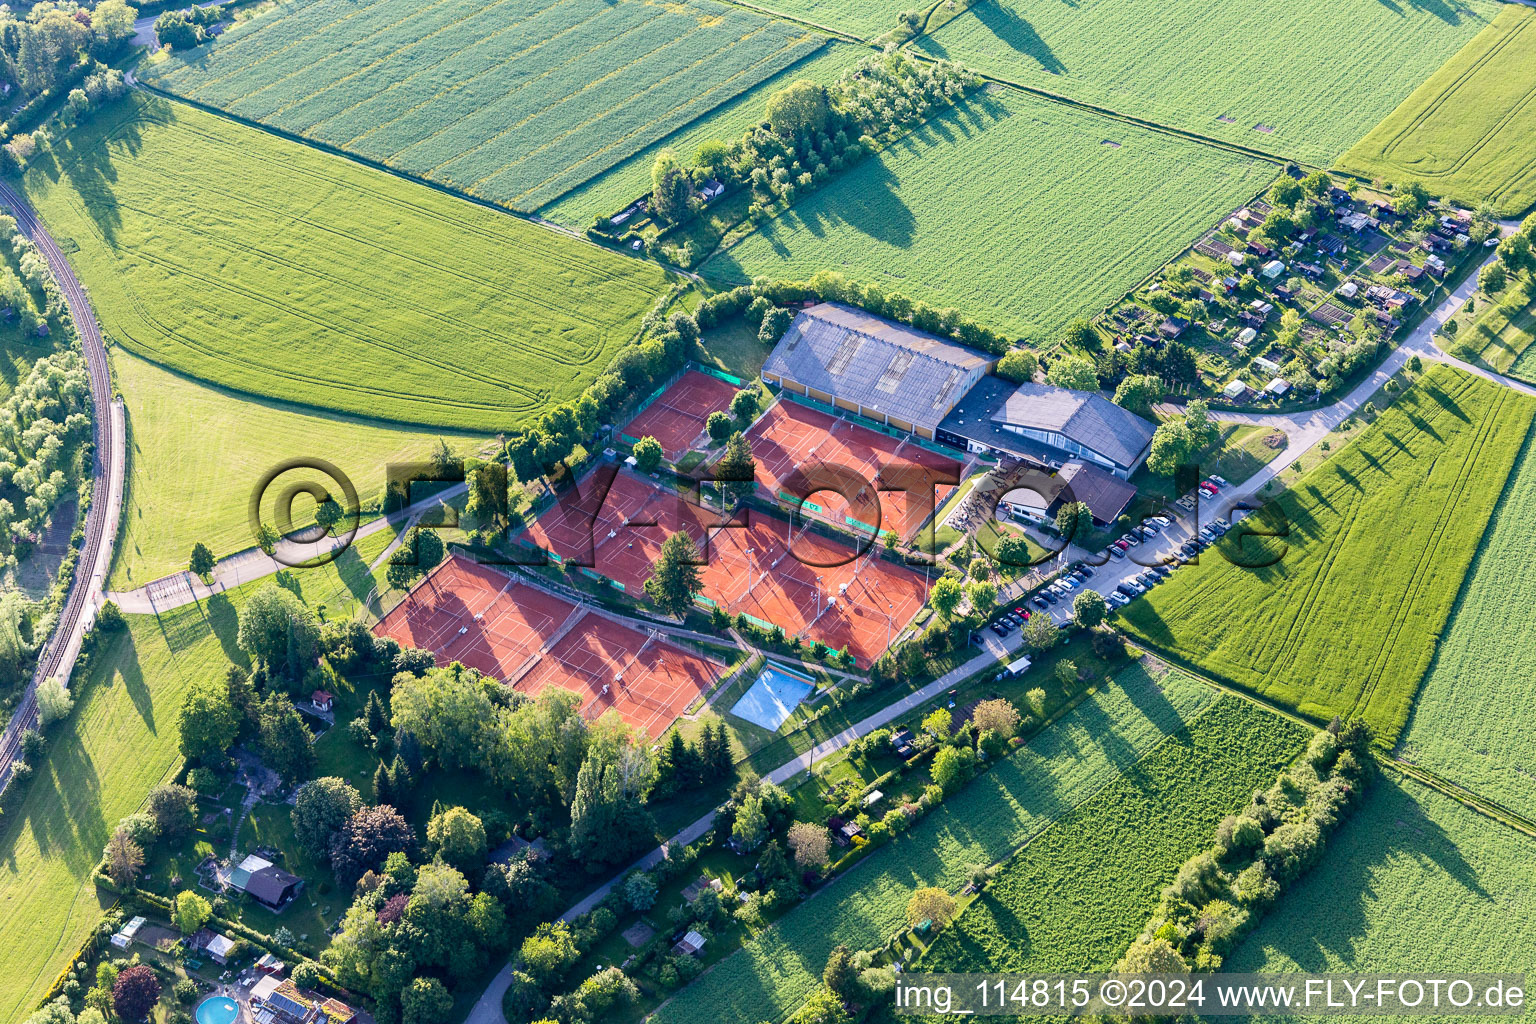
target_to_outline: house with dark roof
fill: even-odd
[[[1127,479],[1144,460],[1149,450],[1154,427],[1150,422],[1094,393],[1029,383],[1016,386],[995,376],[984,377],[940,424],[936,440],[970,452],[1026,460],[1046,469],[1058,469],[1075,458],[1092,464],[1121,479]]]
[[[301,878],[274,866],[270,865],[251,874],[245,885],[245,892],[267,906],[275,909],[281,907],[294,897],[302,883]]]
[[[800,312],[762,367],[762,379],[785,390],[932,440],[939,424],[980,379],[995,365],[995,357],[840,303],[818,303]]]
[[[1079,502],[1087,506],[1095,522],[1102,526],[1110,525],[1124,512],[1136,495],[1138,489],[1124,480],[1081,460],[1070,460],[1061,467],[1058,477],[1065,485],[1058,496],[1058,506],[1069,501]],[[1057,507],[1050,510],[1053,517]]]

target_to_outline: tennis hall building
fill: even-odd
[[[819,303],[800,312],[766,361],[762,371],[763,379],[789,393],[801,395],[933,441],[941,422],[994,365],[997,358],[840,303]]]

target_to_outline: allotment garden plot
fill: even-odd
[[[1390,747],[1399,734],[1495,504],[1526,437],[1536,403],[1503,387],[1438,365],[1387,409],[1362,435],[1255,514],[1253,531],[1271,536],[1246,535],[1241,525],[1201,559],[1119,613],[1126,629],[1138,640],[1325,723],[1334,716],[1360,715],[1374,727],[1378,741]]]
[[[1495,16],[1500,5],[1476,0],[1459,3],[1383,3],[1378,0],[1346,0],[1320,5],[1279,2],[1210,4],[1204,0],[1175,0],[1155,5],[1129,0],[1063,3],[1058,0],[993,0],[977,4],[916,44],[920,49],[1023,85],[1290,158],[1326,164],[1359,139]]]
[[[779,625],[787,635],[800,635],[854,655],[866,667],[885,650],[926,600],[925,575],[883,559],[871,544],[860,548],[800,528],[790,539],[791,523],[750,508],[728,519],[636,474],[601,466],[528,527],[522,539],[587,573],[639,598],[663,542],[674,532],[687,531],[703,555],[701,598],[733,614],[744,613],[768,628]]]
[[[659,736],[690,705],[718,681],[722,665],[624,625],[461,556],[451,556],[432,571],[373,629],[377,635],[393,637],[404,645],[433,651],[440,666],[456,661],[533,695],[550,686],[571,690],[582,698],[582,714],[591,720],[611,709],[653,738]]]
[[[994,90],[938,115],[876,157],[863,161],[703,266],[704,276],[740,284],[758,275],[803,280],[820,270],[832,269],[939,307],[956,306],[999,330],[1039,342],[1053,340],[1070,320],[1095,314],[1169,259],[1216,218],[1244,203],[1274,178],[1275,165],[1092,115],[1008,90]]]
[[[411,0],[309,0],[238,24],[215,43],[143,70],[153,85],[516,209],[533,211],[814,52],[826,38],[806,29],[712,0],[652,3],[641,0],[564,0],[554,4],[522,0],[452,0],[424,5]]]
[[[34,162],[25,179],[27,191],[52,232],[79,245],[71,259],[92,297],[106,333],[125,348],[176,370],[237,390],[365,416],[438,426],[499,430],[511,428],[578,394],[634,335],[666,276],[657,268],[180,104],[132,97],[58,143],[52,158]]]
[[[1536,10],[1508,4],[1487,27],[1339,160],[1340,168],[1369,177],[1397,181],[1420,178],[1434,191],[1471,204],[1490,201],[1505,217],[1520,214],[1536,202],[1536,86]]]
[[[1536,819],[1536,713],[1531,698],[1536,672],[1536,561],[1531,558],[1531,538],[1536,535],[1536,454],[1531,439],[1501,499],[1426,677],[1397,754],[1524,815]]]

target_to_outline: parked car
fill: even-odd
[[[1112,546],[1109,550],[1112,557],[1123,560],[1127,557],[1125,551],[1120,547],[1116,546]]]
[[[1049,605],[1043,597],[1037,596],[1031,599],[1031,603],[1037,606],[1040,610],[1044,610],[1048,609]]]
[[[1085,578],[1092,578],[1095,574],[1093,569],[1086,565],[1080,565],[1076,571]]]
[[[1116,587],[1116,591],[1128,597],[1134,596],[1140,592],[1139,588],[1133,583],[1129,581],[1120,584]]]
[[[1118,550],[1123,555],[1125,551],[1127,551],[1130,545],[1127,541],[1122,539],[1113,542],[1112,547],[1113,550]]]
[[[1171,520],[1164,516],[1153,516],[1149,521],[1157,523],[1161,527],[1165,528],[1171,525]]]
[[[1209,479],[1221,487],[1225,487],[1229,484],[1221,477],[1213,474]]]
[[[1107,604],[1112,608],[1118,609],[1128,604],[1130,600],[1126,595],[1119,593],[1113,593],[1107,600]]]
[[[1140,542],[1140,538],[1136,536],[1134,532],[1129,532],[1122,537],[1122,542],[1130,546],[1139,546]]]
[[[1203,485],[1219,491],[1221,485],[1216,482],[1218,478],[1211,477],[1203,481]],[[1222,481],[1223,485],[1226,482]]]

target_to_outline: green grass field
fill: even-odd
[[[230,656],[244,660],[235,646],[236,603],[222,597],[155,617],[131,616],[129,632],[115,638],[100,652],[89,675],[75,679],[76,708],[72,717],[56,729],[47,761],[41,766],[22,805],[0,820],[0,898],[8,941],[0,951],[0,1023],[9,1024],[24,1018],[97,923],[103,906],[89,877],[118,818],[137,809],[151,788],[174,773],[180,762],[176,722],[184,690],[195,681],[220,677]]]
[[[730,143],[764,120],[767,99],[774,92],[800,79],[828,85],[871,53],[853,44],[831,42],[797,63],[637,153],[538,211],[541,215],[572,227],[585,228],[597,217],[614,214],[652,188],[651,171],[656,155],[664,148],[672,148],[683,160],[691,160],[705,141],[716,140]]]
[[[1529,72],[1536,63],[1536,10],[1507,4],[1488,27],[1417,88],[1406,100],[1339,159],[1339,167],[1368,177],[1396,181],[1421,178],[1432,190],[1471,204],[1490,201],[1505,216],[1516,216],[1536,204],[1536,164],[1530,157],[1536,142],[1536,80]]]
[[[1219,546],[1242,566],[1215,550],[1118,614],[1128,631],[1142,642],[1321,721],[1358,713],[1375,728],[1378,741],[1390,747],[1400,731],[1501,490],[1525,438],[1536,403],[1509,390],[1442,366],[1435,366],[1352,444],[1309,473],[1257,514],[1263,529],[1289,536],[1269,538],[1231,534]]]
[[[1241,808],[1254,790],[1272,783],[1279,769],[1301,751],[1307,739],[1306,729],[1245,699],[1229,694],[1093,797],[1054,824],[1004,865],[990,885],[934,942],[917,968],[941,972],[1017,972],[1038,973],[1107,970],[1129,945],[1182,863],[1206,844],[1219,819]]]
[[[858,863],[812,899],[792,911],[682,991],[655,1013],[654,1024],[713,1024],[721,1020],[779,1020],[795,1009],[817,983],[828,952],[840,942],[854,949],[875,947],[904,926],[905,904],[914,889],[933,884],[957,891],[974,865],[995,862],[1083,802],[1216,700],[1216,691],[1173,672],[1155,680],[1137,665],[1122,672],[1116,683],[1089,698],[1010,757],[943,802],[906,833]]]
[[[314,0],[286,5],[236,26],[212,44],[145,68],[145,80],[162,89],[322,142],[511,208],[531,212],[807,56],[825,41],[822,35],[714,0],[651,3],[644,0],[441,0],[429,4],[400,0]]]
[[[1472,347],[1483,361],[1496,370],[1528,380],[1536,379],[1527,354],[1536,340],[1536,278],[1522,277],[1509,285],[1506,291],[1495,297],[1479,296],[1480,306],[1475,312],[1470,326],[1463,324],[1466,333],[1458,335],[1459,341]]]
[[[1068,320],[1100,310],[1161,264],[1204,227],[1260,190],[1277,172],[1272,165],[1078,112],[1010,90],[994,90],[935,117],[874,159],[865,160],[702,267],[706,277],[742,282],[756,275],[802,279],[827,268],[939,306],[956,306],[998,329],[1035,341],[1048,341]]]
[[[1381,779],[1339,829],[1322,861],[1288,891],[1223,965],[1224,971],[1389,973],[1448,976],[1465,973],[1529,973],[1536,969],[1536,893],[1530,882],[1536,875],[1536,841],[1471,811],[1447,797],[1411,781]],[[1466,1018],[1440,1015],[1396,1019],[1449,1022]]]
[[[53,158],[34,162],[24,182],[49,229],[79,243],[71,262],[88,288],[107,334],[132,351],[199,378],[241,391],[369,417],[466,429],[505,430],[577,395],[633,336],[665,279],[660,269],[186,106],[134,96],[59,142]]]
[[[1291,158],[1326,164],[1355,143],[1491,20],[1500,5],[1474,0],[1464,2],[1382,3],[1377,0],[1347,0],[1318,7],[1296,4],[1210,4],[1200,0],[1176,0],[1151,6],[1132,0],[1063,3],[1058,0],[985,0],[915,44],[924,51],[1024,85],[1135,116]]]
[[[285,460],[299,457],[325,459],[349,476],[362,501],[376,500],[381,492],[388,463],[424,459],[442,436],[456,451],[476,451],[482,439],[473,435],[402,430],[275,402],[251,399],[177,375],[119,350],[112,357],[117,384],[124,396],[131,444],[125,520],[116,545],[111,589],[132,589],[186,565],[193,544],[204,541],[221,557],[255,545],[247,513],[251,495],[264,474]],[[327,483],[318,472],[284,474],[269,492],[263,516],[269,523],[282,485],[301,477]],[[305,504],[296,502],[295,515],[302,514]]]
[[[1527,816],[1536,817],[1536,709],[1532,705],[1533,682],[1536,678],[1536,565],[1530,557],[1530,540],[1536,534],[1536,437],[1530,440],[1504,492],[1422,686],[1398,754]]]

